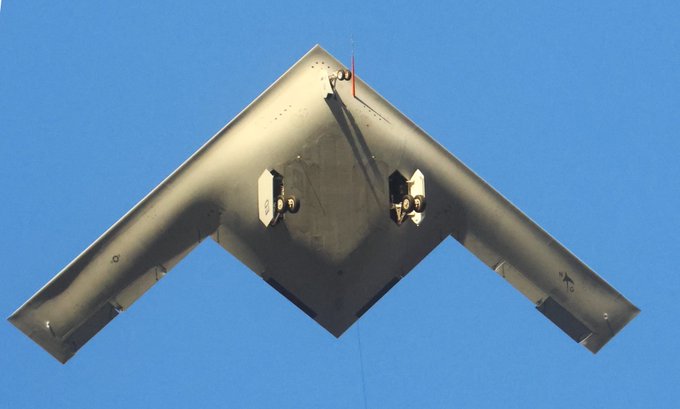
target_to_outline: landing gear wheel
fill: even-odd
[[[352,72],[350,70],[346,69],[345,71],[344,69],[344,76],[345,80],[350,80],[352,77]]]
[[[293,214],[298,212],[298,211],[300,207],[300,203],[298,199],[294,196],[289,196],[286,200],[286,206],[288,211]]]
[[[286,201],[283,196],[278,196],[276,199],[275,204],[275,208],[277,213],[282,214],[287,210]]]
[[[424,212],[427,204],[424,196],[422,195],[415,195],[413,203],[415,212],[420,213]]]
[[[414,209],[414,199],[411,195],[407,194],[408,195],[403,196],[401,202],[401,209],[404,214],[408,214],[412,212]]]
[[[345,80],[345,71],[343,70],[338,70],[336,74],[337,80],[341,81]]]

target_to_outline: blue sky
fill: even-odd
[[[87,344],[65,367],[6,322],[0,322],[0,408],[66,407],[73,408],[189,407],[374,408],[455,407],[670,407],[677,404],[680,275],[677,271],[680,161],[680,7],[677,2],[479,2],[392,5],[385,2],[248,2],[244,6],[215,1],[77,2],[4,1],[0,13],[0,177],[2,189],[0,228],[0,314],[9,315],[316,43],[348,64],[354,38],[358,75],[552,234],[640,308],[643,312],[596,356],[576,344],[534,309],[532,304],[450,238],[440,246],[338,340],[332,336],[213,242],[207,240],[155,287]]]

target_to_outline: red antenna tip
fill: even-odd
[[[356,97],[355,88],[355,68],[354,57],[354,53],[353,51],[351,60],[352,78],[352,93],[353,97]]]

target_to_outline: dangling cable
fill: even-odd
[[[361,373],[362,389],[363,395],[364,409],[367,409],[367,403],[366,386],[364,370],[363,357],[361,339],[359,326],[359,322],[356,322],[357,334],[358,344],[360,363]]]

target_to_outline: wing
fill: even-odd
[[[236,229],[240,235],[261,237],[265,230],[257,218],[257,177],[279,157],[295,155],[302,122],[306,130],[321,126],[325,123],[318,113],[328,109],[321,96],[321,88],[304,93],[291,93],[293,89],[308,89],[309,81],[320,85],[315,71],[300,62],[324,52],[317,46],[303,57],[147,196],[9,317],[9,321],[63,363],[122,311],[126,309],[206,237],[211,236],[226,248],[260,272],[259,259],[252,256],[254,248],[264,248],[259,242],[248,248],[235,236],[229,238],[229,229]],[[271,141],[288,140],[285,149]]]
[[[204,196],[195,171],[200,164],[201,151],[199,151],[59,273],[21,307],[9,317],[9,321],[64,364],[84,344],[122,311],[128,307],[162,277],[206,236],[214,231],[218,222],[218,211],[201,200]]]
[[[537,309],[573,339],[595,353],[631,320],[639,313],[638,309],[569,251],[399,111],[359,80],[360,91],[352,102],[372,108],[382,121],[374,121],[362,132],[369,139],[371,130],[382,129],[390,136],[377,144],[397,144],[397,137],[403,138],[403,152],[395,162],[393,158],[389,165],[410,174],[419,168],[427,181],[427,218],[416,230],[434,236],[451,235],[534,303]],[[350,104],[354,111],[359,110]]]
[[[595,353],[640,312],[637,308],[568,250],[484,181],[448,152],[438,152],[448,157],[446,165],[437,169],[439,180],[448,198],[449,204],[451,235],[489,267],[506,280],[532,302],[538,310],[573,339]]]

